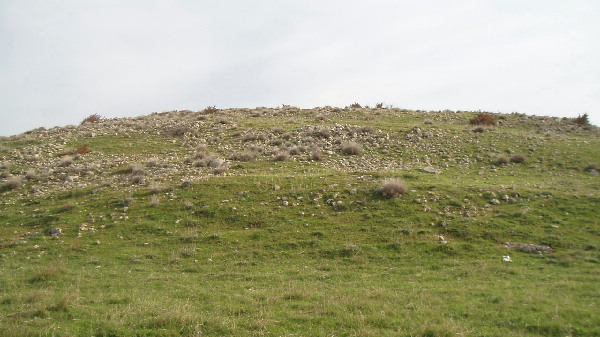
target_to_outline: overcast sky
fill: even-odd
[[[7,136],[42,126],[47,127],[77,124],[91,114],[113,117],[135,116],[177,109],[199,110],[214,104],[217,108],[293,105],[305,108],[329,105],[342,107],[355,102],[370,105],[380,102],[402,108],[430,110],[478,110],[572,117],[588,112],[594,124],[600,124],[600,1],[528,0],[368,0],[178,0],[129,0],[125,1],[97,0],[0,0],[0,135]]]

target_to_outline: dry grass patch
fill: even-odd
[[[355,142],[348,142],[343,144],[342,143],[341,149],[343,153],[350,155],[357,155],[363,152],[361,145]]]
[[[496,119],[492,114],[488,113],[480,113],[475,116],[468,121],[472,125],[480,125],[489,126],[496,125]]]
[[[407,190],[407,186],[402,180],[396,179],[386,179],[383,183],[377,190],[386,198],[390,199],[397,198],[405,194]]]

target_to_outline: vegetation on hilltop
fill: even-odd
[[[600,202],[600,133],[583,116],[575,120],[525,115],[443,111],[415,111],[377,106],[372,109],[355,103],[348,107],[221,109],[211,106],[200,111],[172,111],[133,118],[107,119],[93,114],[77,126],[36,130],[0,139],[0,288],[0,336],[496,336],[600,336],[599,299],[600,228],[598,206]]]

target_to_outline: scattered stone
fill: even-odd
[[[506,243],[505,246],[510,249],[513,250],[517,250],[528,253],[536,253],[540,254],[545,253],[550,253],[552,252],[552,248],[548,246],[542,245],[533,244],[515,243]]]
[[[492,199],[491,201],[490,199],[490,204],[495,205],[499,205],[500,203],[501,202],[497,199]]]
[[[441,169],[437,169],[431,166],[428,166],[423,168],[422,167],[421,172],[423,172],[433,174],[441,174],[442,172],[442,170]]]

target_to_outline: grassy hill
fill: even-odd
[[[280,108],[175,111],[132,118],[108,119],[90,115],[80,126],[35,130],[0,140],[0,290],[0,336],[600,336],[600,131],[581,120],[469,112],[324,107],[306,110],[284,105]]]

